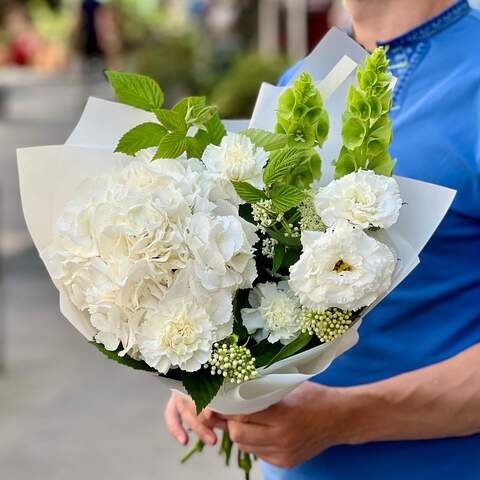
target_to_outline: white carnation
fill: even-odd
[[[263,169],[267,162],[268,158],[268,154],[263,148],[255,146],[248,137],[235,133],[228,133],[222,140],[220,146],[210,145],[205,149],[202,159],[208,170],[219,174],[230,181],[238,181],[247,182],[258,188],[263,188]]]
[[[173,367],[191,372],[199,370],[210,358],[214,344],[219,338],[221,331],[222,339],[233,331],[231,294],[224,290],[212,295],[197,297],[188,293],[188,284],[180,278],[177,285],[168,292],[163,301],[159,302],[155,310],[147,312],[145,320],[139,329],[138,338],[138,347],[142,358],[152,367],[162,373],[166,373]]]
[[[359,228],[344,222],[324,232],[303,232],[302,237],[303,252],[298,262],[291,267],[289,285],[299,298],[302,305],[317,311],[324,311],[332,307],[355,311],[370,305],[389,289],[395,265],[395,258],[389,247],[369,236]]]
[[[249,333],[254,334],[255,340],[260,341],[267,338],[270,343],[280,342],[286,344],[294,340],[299,334],[301,330],[301,325],[300,318],[301,310],[299,302],[289,288],[287,282],[280,282],[279,284],[271,283],[258,284],[250,293],[249,298],[249,302],[252,308],[248,308],[242,309],[241,313],[243,322]]]
[[[94,339],[112,351],[122,346],[122,353],[137,352],[137,333],[143,321],[157,311],[174,284],[178,284],[180,276],[190,287],[184,293],[187,311],[202,296],[221,299],[222,311],[228,313],[222,318],[216,317],[209,331],[215,340],[220,340],[231,332],[231,320],[228,310],[231,306],[231,294],[236,289],[250,286],[257,275],[253,255],[253,245],[257,240],[253,227],[238,216],[238,200],[231,184],[218,175],[207,171],[198,160],[180,158],[176,160],[165,159],[147,163],[142,160],[136,160],[112,172],[89,180],[83,183],[56,223],[53,242],[42,254],[57,284],[77,308],[89,314],[92,326],[98,331]],[[199,318],[201,332],[204,325]]]
[[[399,212],[402,205],[398,184],[394,178],[378,175],[369,170],[359,170],[332,182],[318,192],[314,199],[317,213],[327,226],[334,226],[337,222],[345,220],[364,229],[372,227],[388,228],[398,221]]]

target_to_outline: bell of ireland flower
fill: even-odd
[[[389,247],[366,234],[363,230],[346,222],[342,222],[324,232],[303,232],[302,237],[303,252],[298,262],[291,267],[289,285],[304,307],[321,312],[335,307],[345,311],[355,311],[370,305],[389,289],[395,265],[395,257]]]

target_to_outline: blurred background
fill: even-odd
[[[161,479],[210,479],[241,478],[239,472],[223,470],[215,449],[181,468],[177,462],[183,450],[169,439],[163,425],[163,408],[169,394],[151,377],[108,362],[60,316],[56,292],[36,254],[23,221],[18,190],[15,149],[19,147],[65,143],[90,95],[113,98],[102,72],[105,67],[153,75],[165,91],[167,107],[185,95],[206,94],[225,118],[249,118],[261,81],[275,82],[284,69],[310,51],[333,24],[348,31],[349,21],[340,0],[31,0],[18,1],[0,0],[0,480]]]

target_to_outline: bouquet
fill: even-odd
[[[214,106],[209,105],[204,97],[187,97],[170,109],[164,109],[161,86],[146,76],[110,71],[106,73],[120,104],[91,99],[77,128],[65,146],[19,150],[19,168],[23,206],[29,230],[59,294],[62,313],[100,352],[118,363],[155,374],[165,385],[193,399],[199,412],[207,406],[222,414],[243,414],[261,410],[277,402],[304,381],[325,370],[334,359],[356,343],[362,318],[415,268],[419,253],[449,207],[454,192],[443,188],[392,176],[395,164],[388,151],[392,136],[390,117],[392,82],[384,50],[376,49],[361,66],[350,56],[366,55],[334,30],[306,61],[303,70],[293,84],[285,88],[263,85],[250,127],[243,129],[237,121],[226,128]],[[341,58],[320,78],[318,64],[325,70],[325,57],[334,50]],[[232,451],[232,444],[226,432],[220,448],[228,464]],[[252,465],[250,455],[238,452],[238,464],[248,474]],[[330,169],[321,166],[334,150]],[[199,441],[186,458],[203,447]],[[339,97],[344,111],[338,120]]]

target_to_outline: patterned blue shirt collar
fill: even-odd
[[[404,34],[388,41],[381,41],[377,42],[378,46],[388,46],[390,47],[403,46],[424,41],[428,39],[440,31],[455,23],[469,13],[471,10],[468,0],[458,0],[456,3],[443,12]]]
[[[459,0],[443,12],[404,34],[398,37],[388,41],[377,42],[378,45],[387,47],[387,53],[390,63],[390,71],[398,79],[393,93],[392,112],[392,118],[400,111],[404,96],[411,76],[424,59],[429,49],[430,41],[436,34],[452,25],[460,20],[471,12],[471,8],[467,0]]]

